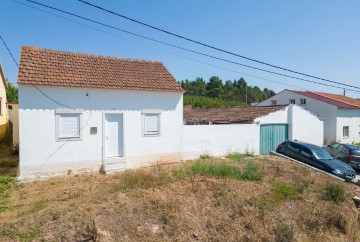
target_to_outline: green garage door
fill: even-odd
[[[269,151],[275,151],[278,145],[279,144],[288,139],[288,125],[286,124],[268,124],[266,125],[261,125],[260,128],[260,154],[267,154],[271,152]]]

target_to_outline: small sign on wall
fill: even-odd
[[[90,135],[96,135],[97,133],[97,127],[90,127]]]

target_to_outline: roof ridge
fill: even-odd
[[[308,91],[310,92],[323,97],[328,98],[335,101],[344,103],[351,106],[356,107],[360,107],[360,102],[359,100],[359,105],[355,105],[349,102],[347,102],[343,100],[339,100],[332,97],[331,96],[332,95],[344,97],[349,98],[351,97],[344,96],[337,94],[326,93],[318,92],[314,92]],[[330,94],[330,96],[325,95],[322,94]],[[356,100],[355,98],[354,100]]]
[[[56,53],[71,54],[76,55],[80,55],[92,57],[103,58],[109,59],[109,58],[113,59],[129,61],[138,62],[144,62],[159,63],[163,65],[162,61],[158,60],[148,60],[132,58],[119,57],[103,55],[95,54],[83,53],[70,51],[58,50],[48,48],[44,48],[33,46],[22,46],[22,49],[29,49],[43,51]]]

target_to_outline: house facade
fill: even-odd
[[[98,171],[102,169],[108,172],[132,168],[157,161],[179,160],[181,156],[180,152],[181,148],[183,103],[183,91],[178,83],[161,62],[117,58],[50,50],[31,47],[22,47],[18,79],[19,91],[20,179],[30,178],[67,172],[90,171]]]
[[[305,91],[284,90],[276,95],[260,103],[259,106],[295,104],[304,108],[321,117],[324,121],[324,144],[330,144],[334,142],[340,142],[347,143],[360,142],[360,101],[346,96],[325,93]]]
[[[6,93],[6,88],[7,84],[6,83],[6,79],[1,64],[0,65],[0,141],[4,138],[6,131],[8,127],[8,113],[6,107],[7,100]]]
[[[321,146],[324,138],[323,129],[323,121],[315,115],[299,106],[293,105],[285,105],[283,106],[266,106],[262,107],[230,108],[198,109],[187,107],[184,108],[183,144],[182,151],[184,160],[196,158],[200,155],[205,154],[216,156],[223,156],[231,152],[262,154],[267,154],[271,151],[274,151],[279,144],[286,140],[300,140],[313,143]]]

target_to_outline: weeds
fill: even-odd
[[[149,188],[163,185],[170,181],[170,176],[169,176],[165,173],[160,173],[156,174],[156,173],[150,171],[138,170],[135,170],[131,171],[127,171],[122,174],[121,178],[121,182],[119,186],[119,190],[122,192],[126,192],[129,189],[133,189],[138,188],[147,189]]]
[[[346,197],[346,192],[344,187],[343,186],[343,185],[336,183],[332,183],[325,185],[325,187],[323,189],[321,198],[324,200],[328,201],[332,201],[336,203],[339,203],[345,201]]]
[[[272,189],[276,198],[280,200],[282,200],[290,198],[294,198],[297,194],[297,190],[293,185],[280,181],[275,181],[272,185]]]
[[[211,156],[207,154],[202,154],[204,155],[200,155],[199,159],[204,160],[211,159],[212,157]]]
[[[241,173],[239,169],[229,164],[224,162],[218,163],[211,162],[211,163],[207,162],[203,162],[197,161],[194,164],[189,167],[189,170],[191,174],[207,175],[210,176],[217,178],[221,178],[221,177],[225,178],[229,178],[240,179],[241,177]]]
[[[1,212],[7,209],[8,199],[8,194],[11,188],[15,185],[16,181],[15,179],[8,176],[0,176],[0,212]]]
[[[264,169],[262,168],[257,164],[252,162],[248,162],[246,165],[244,172],[242,172],[241,177],[242,180],[257,181],[261,180],[264,176]]]
[[[226,158],[227,158],[234,161],[240,161],[244,159],[245,158],[250,157],[254,157],[254,154],[252,153],[247,153],[249,152],[244,153],[235,152],[227,154]]]

